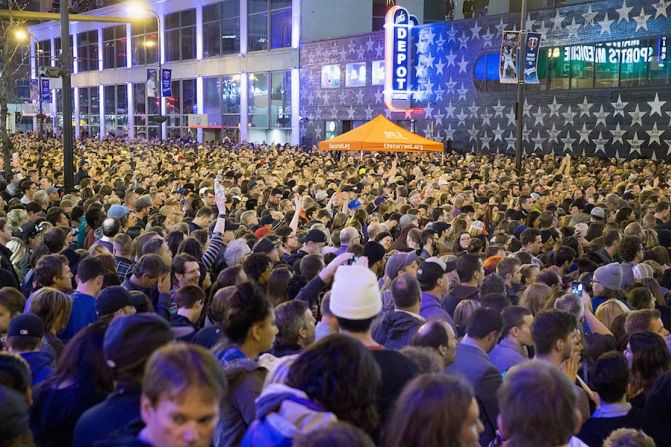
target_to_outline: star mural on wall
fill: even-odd
[[[599,132],[599,137],[593,141],[596,145],[595,149],[595,153],[600,152],[605,153],[605,144],[609,141],[608,139],[604,139],[602,135],[602,132]]]
[[[638,137],[638,132],[635,132],[634,137],[633,139],[628,139],[627,142],[629,143],[631,150],[630,148],[630,153],[637,152],[640,156],[641,152],[641,147],[645,140],[640,140]]]
[[[370,36],[368,40],[366,43],[366,51],[369,52],[374,50],[374,42]]]
[[[375,97],[375,102],[376,104],[380,104],[382,103],[382,99],[384,95],[383,91],[379,89],[378,88],[374,95]]]
[[[573,126],[573,122],[577,113],[572,111],[572,107],[570,104],[567,111],[562,113],[562,115],[564,118],[565,122],[564,126],[570,125]]]
[[[348,119],[351,120],[355,119],[354,118],[355,110],[351,105],[347,110]]]
[[[656,19],[661,16],[667,17],[668,18],[667,12],[668,8],[671,4],[671,1],[665,0],[661,0],[657,3],[652,5],[655,9],[656,10],[655,15],[655,19]]]
[[[482,121],[482,125],[484,126],[491,127],[491,123],[490,121],[492,117],[492,114],[487,110],[487,106],[482,106],[484,107],[484,111],[481,115]]]
[[[637,102],[635,110],[632,112],[627,112],[631,117],[632,121],[631,125],[634,126],[637,122],[639,126],[642,126],[642,121],[643,117],[648,113],[640,110],[639,105]]]
[[[457,31],[454,27],[453,23],[452,25],[451,23],[450,29],[446,31],[448,38],[448,43],[451,42],[455,42]]]
[[[614,109],[613,117],[618,116],[616,115],[620,114],[624,117],[625,117],[624,112],[625,107],[628,105],[628,102],[622,102],[620,93],[619,95],[618,93],[618,99],[616,103],[611,103],[611,104]]]
[[[460,112],[456,116],[458,120],[458,126],[465,126],[465,121],[468,116],[468,115],[464,113],[464,109],[462,108]]]
[[[438,36],[439,36],[437,40],[436,39],[436,44],[439,49],[442,49],[446,42],[447,41],[443,38],[442,33],[439,33]]]
[[[546,114],[547,113],[542,112],[542,106],[538,104],[538,109],[536,113],[533,113],[534,119],[534,126],[538,125],[542,126],[544,122],[544,118]]]
[[[492,47],[493,45],[492,41],[495,36],[494,34],[490,32],[490,28],[488,26],[487,29],[486,33],[482,35],[483,42],[483,46],[486,47]]]
[[[424,114],[425,114],[424,118],[428,120],[433,118],[433,109],[430,105],[426,105],[424,108]]]
[[[457,83],[454,80],[453,82],[451,75],[449,79],[446,83],[448,94],[454,94],[454,89]]]
[[[615,22],[613,21],[615,20],[609,19],[608,11],[607,10],[603,20],[599,21],[598,23],[601,29],[600,30],[600,35],[603,35],[604,33],[611,34],[611,28],[610,30],[611,25]]]
[[[550,109],[550,114],[549,116],[551,117],[555,115],[559,118],[560,114],[559,110],[561,109],[562,105],[563,104],[557,103],[556,97],[553,97],[553,101],[551,104],[547,104]]]
[[[465,32],[465,30],[462,34],[462,36],[458,38],[459,44],[459,49],[467,49],[468,47],[468,45],[467,44],[469,39]]]
[[[553,141],[558,144],[558,138],[561,131],[556,129],[555,123],[553,121],[552,125],[552,129],[548,130],[549,138],[548,142],[552,142]]]
[[[574,143],[576,139],[571,137],[570,132],[570,130],[567,130],[567,134],[566,137],[564,137],[560,138],[560,139],[564,145],[564,151],[571,151],[573,147],[573,143]]]
[[[541,25],[537,31],[537,32],[541,34],[541,38],[542,40],[546,40],[547,38],[547,34],[550,29],[546,26],[545,21],[541,21]]]
[[[639,29],[643,29],[648,30],[647,22],[651,15],[645,14],[644,8],[642,5],[641,10],[639,15],[634,17],[634,19],[636,22],[636,27],[635,32],[639,32]]]
[[[375,49],[376,53],[376,58],[382,58],[384,53],[384,48],[379,42],[378,45]]]
[[[567,32],[568,30],[568,37],[566,38],[570,39],[573,37],[578,38],[578,31],[581,26],[582,25],[577,24],[575,20],[575,17],[573,17],[570,25],[566,26]]]
[[[459,73],[467,73],[468,61],[464,59],[464,58],[463,54],[462,57],[461,61],[456,64],[459,65]]]
[[[468,109],[470,112],[470,117],[473,118],[477,118],[479,110],[479,106],[477,104],[473,103],[468,108]]]
[[[503,112],[505,108],[505,106],[501,105],[501,103],[500,99],[497,99],[497,105],[491,107],[494,109],[495,113],[494,117],[503,117]]]
[[[555,17],[552,20],[553,25],[552,26],[554,31],[561,31],[563,20],[564,22],[565,16],[561,16],[560,11],[557,9]]]
[[[360,104],[363,104],[363,102],[365,95],[361,88],[355,95],[357,101],[356,102]]]
[[[622,130],[620,127],[620,123],[617,123],[616,126],[615,130],[609,132],[613,135],[613,143],[617,142],[618,141],[622,144],[624,144],[623,137],[626,134],[626,130]]]
[[[603,104],[600,104],[600,108],[599,111],[594,113],[594,116],[597,118],[595,126],[596,128],[600,122],[603,126],[607,126],[606,121],[606,120],[609,115],[609,113],[604,111],[604,109]]]
[[[476,129],[475,124],[472,124],[472,128],[471,129],[467,129],[467,131],[470,137],[469,139],[469,143],[471,141],[477,141],[477,135],[479,131],[480,130]]]
[[[655,142],[659,145],[661,146],[660,136],[664,133],[664,131],[657,128],[657,123],[655,122],[652,129],[648,131],[646,131],[650,138],[649,143],[651,145]]]
[[[633,8],[634,7],[628,7],[626,1],[627,0],[625,0],[621,8],[615,10],[618,14],[619,15],[617,23],[619,23],[624,20],[625,21],[629,22],[630,18],[629,16],[630,12]]]
[[[595,24],[594,20],[596,17],[598,13],[593,12],[590,4],[588,8],[588,11],[582,15],[584,19],[584,26],[590,25],[595,26]]]
[[[512,130],[511,132],[510,130],[510,136],[506,138],[505,137],[506,143],[507,145],[506,150],[512,149],[514,150],[515,149],[516,141],[516,137]]]
[[[438,113],[433,114],[434,120],[437,125],[441,125],[442,127],[442,123],[445,115],[440,112],[440,108],[436,108]]]
[[[505,23],[504,22],[502,17],[501,16],[499,24],[495,25],[495,27],[497,30],[497,35],[501,35],[504,32],[508,25]]]
[[[454,112],[456,109],[457,108],[452,105],[452,101],[449,101],[448,106],[446,106],[446,116],[450,118],[454,118]]]
[[[444,74],[443,71],[444,68],[446,64],[442,62],[442,58],[439,58],[438,61],[439,62],[435,64],[436,72],[436,74]]]
[[[450,49],[449,53],[445,55],[447,62],[447,66],[448,68],[451,66],[456,66],[455,59],[456,61],[456,54],[453,53],[452,49]]]
[[[508,126],[512,125],[513,126],[517,125],[516,124],[516,117],[514,109],[514,107],[511,107],[511,109],[509,113],[506,116],[508,120]]]
[[[588,103],[587,98],[585,95],[583,102],[581,104],[577,104],[580,109],[580,118],[584,115],[590,116],[590,110],[593,106],[593,104],[592,103]]]
[[[480,32],[482,29],[482,27],[478,25],[477,19],[474,23],[474,24],[470,29],[472,36],[473,39],[476,40],[480,38]]]
[[[660,101],[658,95],[658,93],[655,93],[655,100],[650,102],[651,101],[647,102],[650,107],[651,107],[650,116],[657,114],[661,116],[659,117],[663,116],[662,112],[662,108],[666,102],[667,101]]]
[[[542,146],[545,139],[543,138],[541,134],[539,129],[537,133],[536,137],[533,137],[532,140],[534,144],[534,151],[538,150],[542,152],[543,148]]]
[[[454,128],[453,130],[450,122],[447,129],[444,129],[445,135],[446,140],[453,140],[454,136],[454,134],[456,131]]]
[[[468,93],[468,89],[466,87],[465,89],[464,83],[461,83],[461,87],[457,92],[459,96],[459,100],[466,100],[466,94]]]
[[[502,129],[501,130],[500,123],[497,123],[497,125],[496,129],[493,129],[494,139],[495,143],[496,141],[500,141],[503,142],[503,134],[505,131],[506,130]]]
[[[578,131],[579,137],[579,144],[583,142],[583,141],[588,143],[589,145],[589,136],[590,132],[587,128],[585,123],[584,122],[582,128]]]

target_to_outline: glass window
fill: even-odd
[[[359,62],[355,63],[346,64],[346,87],[362,87],[366,85],[366,62]]]
[[[385,18],[387,12],[390,6],[388,0],[373,0],[372,7],[372,31],[377,31],[382,30],[384,26]]]
[[[222,78],[222,112],[225,114],[240,114],[240,75],[229,75]]]
[[[114,115],[116,110],[115,111],[115,106],[116,100],[115,95],[116,91],[115,86],[104,86],[104,111],[105,115]]]
[[[207,77],[203,79],[203,111],[208,117],[208,121],[209,125],[217,126],[221,126],[221,115],[222,113],[220,92],[222,92],[222,80],[218,77]]]
[[[165,16],[165,57],[166,61],[172,61],[187,60],[195,58],[196,44],[195,9],[170,14]]]
[[[265,0],[248,0],[248,51],[254,51],[290,47],[291,45],[291,33],[292,23],[291,0],[285,0],[269,1]]]
[[[196,80],[194,79],[182,81],[182,114],[197,114],[196,88]]]
[[[268,89],[269,77],[268,73],[258,73],[254,74],[249,74],[249,89],[248,94],[249,98],[248,102],[249,108],[249,122],[251,127],[268,128],[269,100]]]
[[[131,28],[132,38],[131,42],[132,54],[132,65],[134,66],[157,63],[158,57],[158,42],[157,23],[154,19],[141,24],[133,24]]]
[[[567,46],[563,48],[548,48],[548,53],[549,65],[548,69],[549,75],[549,88],[554,89],[567,89],[569,85],[571,64],[570,53]]]
[[[134,102],[134,113],[137,115],[146,113],[146,90],[145,92],[146,84],[144,83],[137,83],[133,84]]]
[[[265,13],[251,14],[248,17],[248,31],[249,35],[248,46],[248,51],[256,51],[268,49],[268,16],[266,11]]]
[[[571,76],[570,85],[571,88],[593,88],[595,52],[595,47],[591,45],[575,45],[577,46],[566,47],[570,53]]]
[[[602,44],[597,44],[595,47],[596,56],[595,71],[595,88],[604,88],[617,87],[619,84],[619,73],[620,65],[617,59],[611,60],[610,54],[613,49]]]
[[[80,72],[93,71],[98,70],[98,30],[94,30],[86,32],[77,33],[77,55],[78,71]]]
[[[326,65],[321,67],[321,88],[340,88],[340,65]]]
[[[268,0],[248,0],[248,13],[251,14],[264,11],[267,11],[269,6],[268,4]]]
[[[222,54],[227,54],[238,53],[240,50],[240,20],[239,16],[222,20],[221,37],[221,50]]]
[[[103,29],[104,52],[103,53],[103,65],[105,69],[114,68],[122,68],[126,67],[126,26],[124,25],[117,26]]]
[[[647,75],[648,62],[653,60],[653,55],[654,51],[653,47],[648,45],[648,39],[641,40],[630,40],[619,43],[619,48],[615,49],[618,54],[621,69],[620,78],[620,85],[626,87],[644,86],[648,84]]]
[[[181,114],[181,108],[180,104],[181,98],[180,85],[180,81],[173,79],[171,87],[172,92],[172,96],[166,98],[166,115],[177,115]]]
[[[291,128],[291,71],[283,71],[281,72],[273,72],[271,75],[272,82],[271,95],[271,127],[282,128]]]
[[[40,67],[44,67],[51,66],[51,41],[49,40],[39,41],[39,53],[37,54],[38,58],[38,63]],[[37,52],[37,47],[35,49]]]
[[[290,8],[280,9],[282,10],[271,11],[271,22],[270,26],[271,34],[271,49],[282,48],[286,48],[291,46],[292,13]]]
[[[372,81],[372,85],[384,85],[385,71],[385,61],[382,60],[378,61],[372,61],[372,70],[371,75]]]
[[[669,45],[671,39],[667,36],[663,36],[652,39],[656,46],[656,51],[649,66],[649,77],[651,82],[660,83],[665,84],[669,79],[669,74],[671,71],[671,51],[669,51]]]
[[[220,35],[221,21],[221,6],[220,2],[215,4],[209,5],[203,7],[203,57],[207,57],[218,56],[221,52],[221,39]]]

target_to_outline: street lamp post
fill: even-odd
[[[517,93],[516,137],[515,152],[515,168],[519,176],[521,174],[522,166],[523,142],[524,112],[524,107],[525,87],[523,71],[526,48],[526,26],[527,4],[527,0],[521,0],[520,32],[519,37],[519,46],[521,53],[517,63],[518,80]]]
[[[37,116],[37,125],[38,137],[41,141],[43,138],[43,118],[44,120],[43,107],[42,82],[42,76],[40,72],[40,59],[41,51],[39,41],[34,35],[22,29],[18,29],[15,34],[16,38],[21,41],[28,40],[29,44],[31,39],[34,40],[36,47],[35,64],[38,81],[38,96],[39,112]]]

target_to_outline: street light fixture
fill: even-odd
[[[41,140],[43,136],[43,123],[45,116],[43,112],[42,78],[40,67],[40,61],[41,51],[38,39],[23,28],[15,28],[14,35],[19,42],[26,42],[30,43],[30,39],[35,40],[36,50],[35,64],[38,80],[38,96],[39,112],[37,116],[38,132],[38,138]]]
[[[159,113],[155,118],[155,121],[159,123],[159,141],[163,139],[163,125],[167,119],[167,117],[162,115],[162,64],[160,40],[161,40],[161,31],[160,18],[157,13],[143,5],[131,4],[126,8],[129,14],[133,16],[144,15],[148,14],[153,16],[156,20],[157,24],[157,37],[156,42],[150,40],[144,42],[144,47],[152,48],[155,44],[157,48],[158,70],[157,78],[158,86]]]

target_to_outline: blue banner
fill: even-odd
[[[50,103],[51,101],[51,96],[50,83],[49,79],[42,79],[41,82],[41,87],[42,99],[43,103]]]
[[[32,102],[37,103],[39,100],[39,88],[38,84],[39,80],[37,79],[31,79],[30,82],[30,98]]]
[[[528,84],[539,84],[539,81],[537,69],[537,64],[541,38],[541,33],[529,32],[526,38],[526,46],[524,66],[524,81]]]
[[[158,78],[157,80],[158,73],[157,69],[147,69],[146,93],[147,98],[153,98],[157,97]]]
[[[172,97],[171,86],[171,75],[172,69],[163,69],[161,78],[162,94],[163,97]]]

